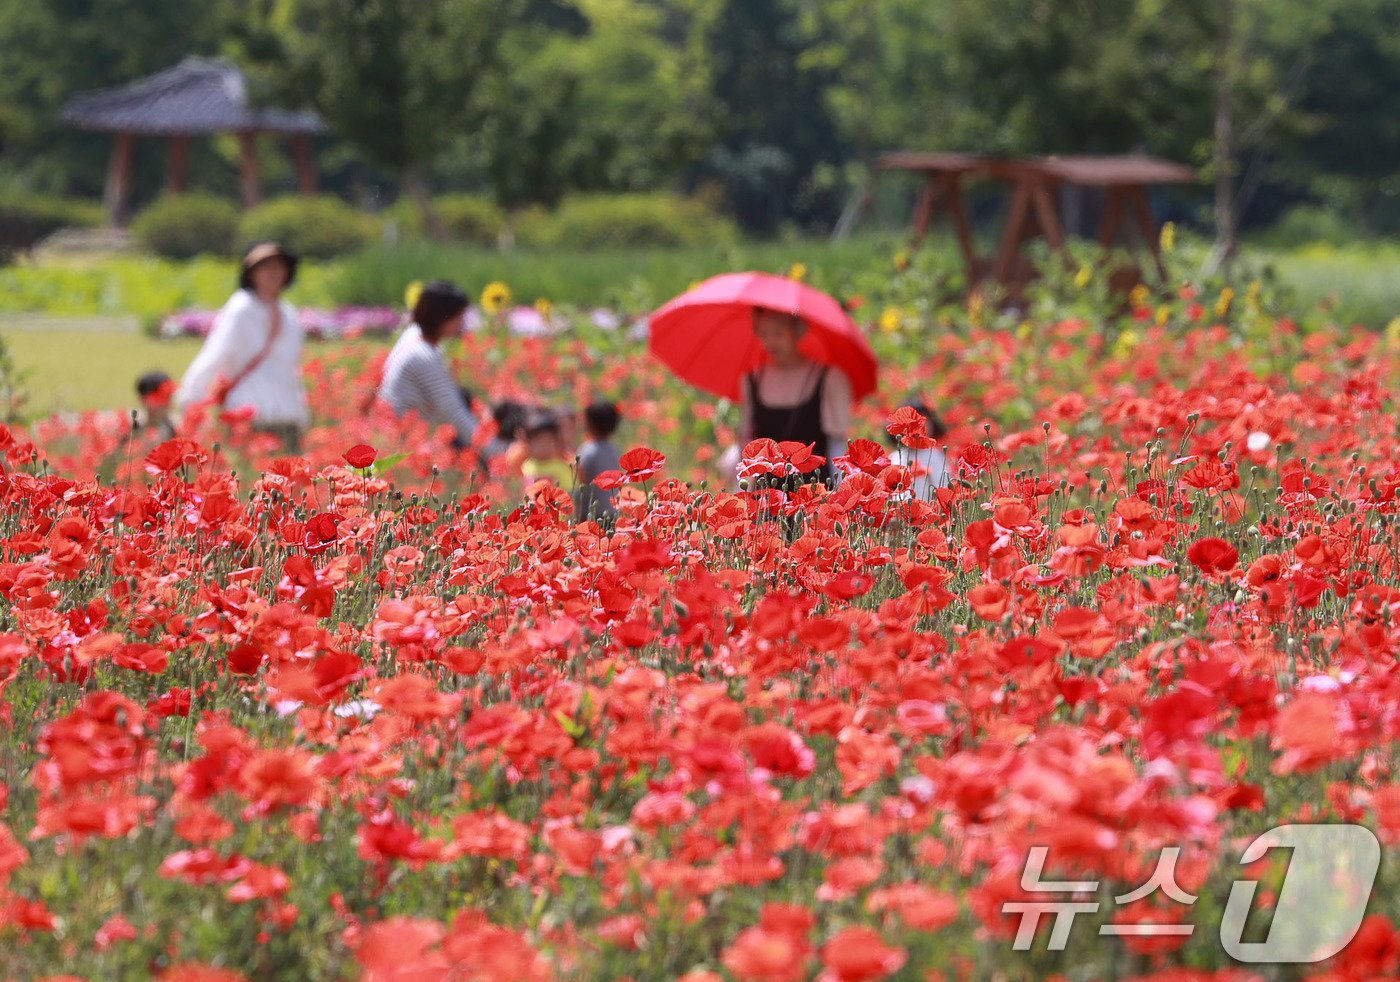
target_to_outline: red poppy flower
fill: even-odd
[[[1207,537],[1193,542],[1187,551],[1187,557],[1192,564],[1208,574],[1219,574],[1227,572],[1235,568],[1238,560],[1238,553],[1235,547],[1228,542],[1217,537]]]
[[[937,442],[928,435],[928,421],[926,416],[912,407],[905,406],[897,409],[888,416],[886,427],[887,431],[897,438],[901,444],[912,449],[925,449],[935,446]]]
[[[366,444],[356,444],[342,454],[343,459],[353,468],[362,470],[372,466],[377,456],[377,451],[373,447]]]
[[[847,927],[837,934],[822,948],[822,960],[826,969],[819,978],[819,982],[871,982],[891,976],[904,965],[907,956],[903,949],[887,946],[877,932],[867,927]]]
[[[146,457],[146,465],[153,473],[170,473],[187,464],[199,465],[208,459],[208,455],[193,441],[185,439],[173,439],[165,442],[150,451]]]
[[[172,379],[165,379],[151,392],[140,397],[142,404],[148,408],[157,409],[169,407],[178,387],[176,382]]]
[[[666,459],[665,455],[646,447],[638,447],[629,450],[622,454],[619,460],[620,467],[625,471],[630,482],[642,483],[657,475],[664,467]]]

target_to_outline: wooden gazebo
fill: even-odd
[[[173,68],[127,85],[78,95],[63,108],[62,120],[78,128],[116,134],[103,198],[112,225],[123,221],[130,189],[136,137],[151,136],[169,139],[169,155],[166,184],[167,192],[178,195],[187,189],[190,137],[235,132],[240,140],[240,188],[244,206],[253,207],[261,198],[256,146],[259,135],[272,134],[290,140],[301,194],[316,194],[317,178],[310,139],[326,129],[315,113],[254,107],[249,103],[246,78],[239,68],[226,60],[189,57]]]
[[[1016,293],[1036,274],[1022,252],[1027,242],[1044,238],[1055,253],[1062,253],[1067,241],[1057,191],[1066,184],[1102,190],[1104,206],[1097,233],[1098,244],[1106,248],[1123,239],[1130,249],[1145,247],[1159,277],[1165,277],[1157,230],[1145,190],[1156,185],[1188,184],[1196,180],[1193,170],[1183,165],[1142,155],[1001,158],[955,153],[892,152],[880,158],[879,170],[912,172],[925,180],[912,221],[912,238],[915,246],[923,240],[940,209],[950,218],[963,255],[970,290],[989,279]],[[1011,195],[1005,224],[995,256],[984,258],[977,253],[962,194],[967,184],[980,180],[1009,185]]]

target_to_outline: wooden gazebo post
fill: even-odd
[[[188,188],[190,138],[188,134],[174,134],[169,139],[169,156],[167,170],[167,192],[173,195],[184,194]]]
[[[315,196],[318,192],[318,177],[313,153],[311,136],[306,133],[297,133],[290,138],[296,172],[299,193],[305,196]]]
[[[248,209],[256,207],[260,199],[260,186],[257,156],[256,131],[247,130],[239,132],[240,152],[240,189],[243,206]]]
[[[104,190],[104,205],[110,226],[119,227],[124,220],[127,202],[129,198],[134,157],[135,135],[130,132],[116,132]]]

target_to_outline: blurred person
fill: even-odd
[[[511,399],[503,399],[491,407],[492,419],[496,427],[496,433],[483,450],[483,455],[492,460],[504,459],[508,470],[517,471],[524,458],[523,442],[524,428],[528,413],[526,405]]]
[[[936,489],[948,485],[949,476],[946,456],[942,447],[910,448],[894,440],[898,453],[897,462],[912,469],[913,477],[911,489],[912,496],[920,500],[931,500],[935,495]],[[926,418],[926,434],[930,439],[940,441],[947,439],[947,427],[935,411],[922,402],[910,402],[900,408],[911,408]]]
[[[528,483],[547,479],[564,490],[572,488],[574,481],[573,469],[565,456],[562,429],[557,415],[549,410],[535,412],[527,421],[524,427],[524,442],[526,453],[521,472]]]
[[[238,288],[219,313],[210,334],[186,372],[174,400],[183,409],[209,400],[225,411],[252,409],[255,430],[277,435],[287,453],[299,452],[300,436],[310,418],[301,372],[304,332],[295,308],[282,297],[295,280],[299,260],[277,243],[267,241],[252,248],[241,262]]]
[[[135,387],[141,408],[137,416],[136,426],[139,431],[158,435],[162,441],[175,437],[176,429],[171,416],[171,404],[178,386],[173,379],[163,371],[150,371],[138,378]]]
[[[605,489],[595,486],[594,481],[602,472],[620,469],[621,452],[612,439],[620,424],[620,412],[613,402],[599,400],[590,404],[584,411],[584,428],[587,438],[577,452],[577,485],[574,491],[575,521],[610,518],[616,515],[615,503],[616,489]]]
[[[428,283],[418,292],[411,311],[412,322],[403,330],[386,359],[378,396],[401,417],[413,412],[433,426],[448,425],[454,430],[453,446],[460,450],[470,445],[480,423],[470,407],[470,397],[453,378],[440,346],[443,341],[459,335],[463,329],[469,304],[468,296],[455,284],[445,280]]]
[[[802,480],[834,482],[836,473],[831,460],[846,453],[853,403],[851,382],[842,369],[812,361],[801,354],[797,347],[807,325],[794,315],[759,308],[754,311],[754,332],[770,360],[744,379],[741,389],[742,417],[739,436],[743,443],[765,438],[779,442],[792,441],[814,446],[814,453],[827,459],[825,465],[804,476]]]

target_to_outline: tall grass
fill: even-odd
[[[888,279],[893,258],[901,247],[898,238],[884,236],[858,239],[836,244],[820,241],[753,243],[664,250],[635,249],[588,251],[499,251],[476,248],[417,245],[371,249],[342,263],[333,274],[330,289],[340,303],[379,304],[399,302],[408,283],[418,279],[451,278],[475,293],[493,280],[508,283],[518,301],[532,302],[541,298],[583,306],[600,305],[633,312],[649,309],[701,279],[730,270],[757,270],[784,273],[800,262],[814,284],[839,293],[859,292],[863,283],[876,283]],[[954,262],[952,252],[937,248],[938,261]]]
[[[1287,251],[1261,251],[1255,254],[1281,285],[1293,292],[1299,307],[1310,308],[1321,306],[1342,324],[1360,324],[1373,328],[1382,328],[1400,315],[1400,244],[1372,242],[1337,246],[1319,243]]]

